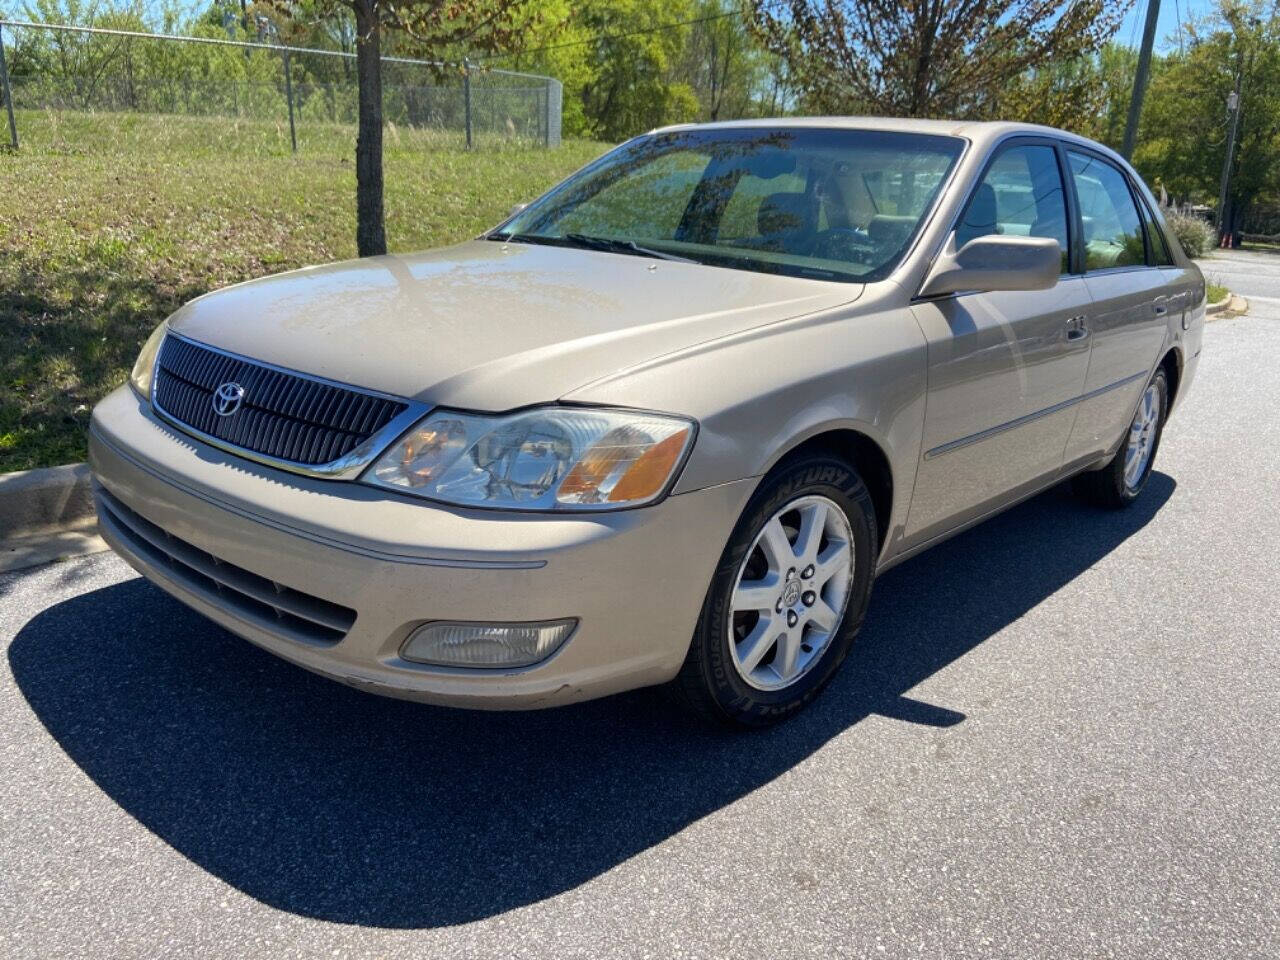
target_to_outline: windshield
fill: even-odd
[[[623,144],[540,198],[489,236],[493,239],[585,247],[625,254],[687,260],[718,266],[842,281],[868,282],[886,277],[903,257],[962,150],[964,141],[951,137],[866,130],[788,128],[766,129],[690,129],[644,136]]]

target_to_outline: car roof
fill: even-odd
[[[874,130],[939,135],[965,138],[981,148],[1009,136],[1018,134],[1054,137],[1095,149],[1116,160],[1123,162],[1116,153],[1104,145],[1061,129],[1036,124],[1002,121],[937,120],[865,116],[810,116],[724,121],[708,123],[671,125],[657,129],[652,133],[698,129],[771,129],[804,128]]]

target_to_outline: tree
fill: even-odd
[[[1240,71],[1240,121],[1227,214],[1247,212],[1251,206],[1280,199],[1280,119],[1280,14],[1274,5],[1223,3],[1218,10],[1188,26],[1191,41],[1185,53],[1170,54],[1154,71],[1134,158],[1138,170],[1149,180],[1161,182],[1173,195],[1213,204],[1217,202],[1230,117],[1226,105]]]
[[[357,249],[360,257],[386,254],[383,173],[382,41],[384,29],[400,34],[411,52],[444,61],[468,51],[479,54],[509,49],[519,41],[519,27],[528,23],[526,0],[318,0],[306,0],[305,5],[291,0],[277,0],[269,4],[288,16],[304,10],[322,15],[343,15],[344,8],[354,17],[358,108],[356,156],[357,198]]]
[[[1011,83],[1032,71],[1095,52],[1113,35],[1132,0],[805,0],[754,0],[752,25],[764,44],[787,61],[808,109],[826,112],[864,112],[913,117],[965,117],[990,115]]]
[[[621,140],[654,127],[696,118],[699,102],[690,87],[674,78],[675,66],[688,37],[688,26],[671,26],[690,20],[691,5],[685,0],[595,0],[580,7],[573,20],[592,40],[587,49],[598,68],[594,81],[582,89],[583,107],[592,135],[609,140]]]
[[[785,69],[776,55],[764,49],[750,31],[746,9],[739,0],[698,0],[692,11],[690,32],[675,74],[692,88],[701,106],[700,117],[708,121],[774,115],[785,111],[790,98],[785,90]]]
[[[618,141],[657,126],[696,119],[699,114],[699,98],[684,67],[692,30],[688,21],[695,18],[693,0],[534,0],[532,8],[542,12],[541,22],[526,33],[523,53],[500,58],[503,65],[552,75],[564,83],[563,131],[566,136],[586,136]]]

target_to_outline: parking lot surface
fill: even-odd
[[[1132,510],[1100,513],[1056,489],[888,573],[877,585],[866,627],[841,675],[812,709],[773,731],[741,735],[702,728],[652,690],[539,714],[473,714],[375,698],[303,672],[222,631],[141,580],[109,553],[0,577],[0,956],[23,957],[913,957],[1274,957],[1280,955],[1280,367],[1280,321],[1252,315],[1209,324],[1198,381],[1167,431],[1148,490]]]
[[[1250,314],[1260,318],[1280,319],[1280,250],[1217,250],[1199,263],[1206,277],[1229,288],[1233,292],[1247,298],[1250,303]]]

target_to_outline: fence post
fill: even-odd
[[[292,151],[296,154],[297,146],[294,113],[294,108],[291,79],[290,58],[287,47],[283,53],[285,77]]]
[[[548,148],[560,147],[562,140],[562,118],[563,88],[561,82],[553,78],[549,78],[546,82],[547,93],[546,114],[546,120],[547,132],[545,144]]]
[[[14,150],[18,150],[19,144],[14,112],[12,88],[11,86],[4,53],[3,38],[3,29],[0,27],[0,83],[3,87],[3,94],[7,111],[11,145]]]
[[[469,61],[464,60],[463,66],[464,74],[463,78],[466,148],[471,150],[473,137],[472,116],[472,102],[470,68]]]

